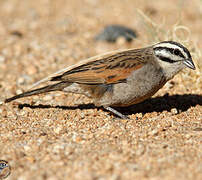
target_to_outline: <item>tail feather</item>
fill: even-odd
[[[12,97],[5,100],[4,102],[7,103],[17,99],[30,96],[35,95],[37,95],[43,93],[54,91],[62,90],[69,85],[71,84],[67,82],[59,82],[61,83],[57,83],[52,85],[48,85],[41,88],[39,88],[32,90],[26,92]]]

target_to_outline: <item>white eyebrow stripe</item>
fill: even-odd
[[[166,51],[165,49],[160,49],[162,50],[157,50],[154,52],[158,55],[166,57],[170,57],[171,54],[170,51]]]
[[[168,43],[161,43],[154,46],[155,47],[162,47],[173,48],[177,48],[180,49],[178,48],[183,49],[178,46],[174,44]]]
[[[182,47],[180,47],[174,44],[168,43],[160,43],[162,44],[158,44],[153,47],[157,47],[166,48],[179,49],[182,54],[187,58],[188,58],[188,55],[187,54]]]

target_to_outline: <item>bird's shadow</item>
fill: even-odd
[[[183,112],[187,110],[191,107],[193,107],[197,105],[202,105],[202,95],[193,94],[175,95],[170,95],[166,94],[166,95],[159,97],[155,97],[147,100],[141,103],[125,108],[116,108],[117,110],[126,115],[128,115],[136,113],[144,113],[142,114],[154,112],[171,111],[172,108],[176,108],[179,112]],[[102,107],[97,107],[92,104],[83,104],[75,106],[62,106],[56,105],[58,106],[44,105],[40,104],[40,105],[20,104],[19,103],[19,108],[21,109],[25,107],[28,107],[33,109],[38,108],[42,109],[49,108],[57,108],[65,110],[71,110],[82,109],[80,110],[88,109],[92,109],[96,108],[100,109]]]

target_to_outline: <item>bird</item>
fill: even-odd
[[[173,41],[163,41],[146,47],[137,49],[129,49],[115,52],[93,57],[76,64],[63,69],[41,80],[34,84],[35,87],[43,83],[48,82],[49,84],[39,88],[36,88],[9,98],[4,101],[6,103],[10,102],[19,98],[55,91],[62,91],[66,93],[71,93],[82,94],[92,99],[95,106],[104,108],[120,118],[124,119],[128,117],[116,110],[116,107],[127,107],[141,102],[151,97],[160,89],[164,86],[166,82],[173,78],[176,74],[186,67],[195,70],[195,66],[189,51],[185,46],[180,43]]]

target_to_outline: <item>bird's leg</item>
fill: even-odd
[[[108,106],[104,106],[104,110],[105,108],[106,110],[111,112],[122,119],[129,119],[129,118],[116,110]]]

